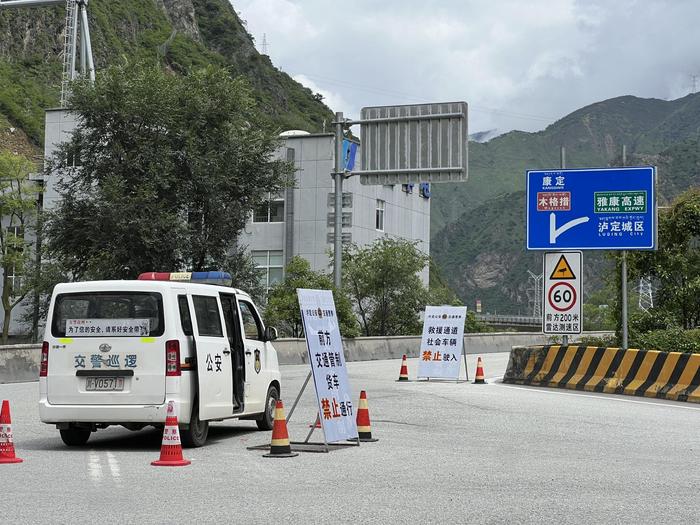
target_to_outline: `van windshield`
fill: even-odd
[[[82,293],[59,294],[56,298],[51,326],[53,337],[124,337],[161,336],[164,331],[164,319],[161,293],[152,292],[92,292]]]

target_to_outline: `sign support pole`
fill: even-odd
[[[564,146],[560,146],[560,168],[565,170],[566,166],[566,150]],[[569,342],[568,334],[564,334],[562,338],[562,345],[564,346],[568,346]]]
[[[628,348],[628,308],[627,285],[627,250],[622,251],[621,276],[621,298],[622,302],[621,313],[622,337],[621,345],[623,350]],[[626,145],[622,144],[622,166],[626,167]]]
[[[291,408],[289,413],[286,418],[286,422],[289,422],[296,407],[312,376],[312,372],[309,372],[296,398]]]
[[[334,240],[334,285],[337,290],[341,290],[342,277],[342,193],[344,173],[342,161],[343,151],[343,136],[344,118],[342,112],[336,112],[335,117],[335,164],[334,181],[335,201]]]

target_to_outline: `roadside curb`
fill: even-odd
[[[518,346],[512,348],[507,369],[503,379],[504,383],[561,388],[584,391],[617,394],[700,403],[700,354],[694,354],[605,347],[545,345],[524,347]]]

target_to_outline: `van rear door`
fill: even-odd
[[[49,404],[124,404],[162,404],[165,399],[165,319],[162,294],[157,292],[137,291],[104,291],[63,293],[55,297],[50,328],[48,373],[47,382]]]

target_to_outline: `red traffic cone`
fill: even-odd
[[[191,461],[184,459],[179,432],[177,417],[174,410],[174,402],[169,400],[161,448],[160,459],[152,462],[151,465],[156,466],[185,466],[191,464]]]
[[[478,357],[475,378],[473,384],[486,384],[486,382],[484,378],[484,374],[483,365],[481,357]]]
[[[264,454],[263,457],[293,457],[298,456],[298,453],[292,452],[289,440],[283,404],[282,400],[277,400],[275,410],[270,451],[268,454]]]
[[[402,358],[402,363],[399,376],[398,381],[409,381],[408,371],[407,364],[407,356],[404,354]]]
[[[15,455],[11,425],[11,420],[9,402],[8,400],[3,400],[0,412],[0,464],[7,463],[21,463],[24,459],[17,458]]]
[[[356,421],[357,425],[359,440],[362,442],[375,442],[379,440],[376,438],[372,438],[371,430],[371,426],[366,392],[363,389],[360,394],[359,405]]]

